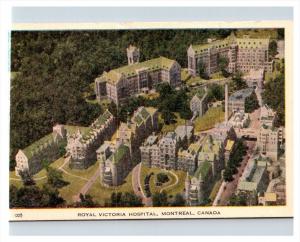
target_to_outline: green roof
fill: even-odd
[[[169,70],[171,67],[175,62],[174,60],[169,59],[165,57],[160,57],[142,62],[124,66],[116,69],[114,69],[108,72],[103,72],[103,76],[107,81],[115,84],[115,83],[119,81],[122,75],[126,77],[131,77],[137,75],[136,71],[143,68],[154,71],[154,70],[158,70],[162,69]]]
[[[202,179],[205,179],[209,173],[209,170],[210,172],[212,166],[210,162],[206,161],[205,161],[201,163],[200,164],[194,175],[198,179],[201,174]]]
[[[238,190],[251,191],[255,191],[257,188],[257,183],[255,182],[241,181],[238,185]]]
[[[36,141],[22,150],[29,160],[33,156],[32,152],[36,152],[40,150],[39,149],[46,146],[47,145],[54,143],[54,140],[53,133],[51,133],[47,135]]]
[[[210,48],[223,48],[228,46],[232,43],[236,43],[240,48],[259,48],[263,46],[268,48],[269,43],[269,39],[267,38],[236,38],[232,31],[232,34],[224,39],[218,40],[216,40],[210,43],[205,43],[191,46],[197,55],[198,54],[206,51]]]
[[[99,129],[102,126],[100,125],[104,125],[105,123],[112,115],[107,109],[103,114],[98,117],[93,123],[93,125],[90,125],[86,130],[85,129],[83,134],[82,132],[83,138],[84,139],[89,139],[92,134],[92,130],[95,128]]]
[[[142,116],[145,121],[149,116],[150,118],[150,115],[145,108],[142,108],[141,112],[140,110],[140,113]]]
[[[143,122],[142,118],[141,117],[137,115],[137,116],[134,117],[134,121],[138,124],[138,126],[142,124]]]
[[[129,153],[129,148],[123,144],[121,144],[115,152],[110,158],[110,161],[111,159],[113,163],[118,164],[122,159],[125,155]]]
[[[205,89],[203,88],[199,88],[201,89],[198,89],[196,94],[199,99],[201,100],[206,93]]]

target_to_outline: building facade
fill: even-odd
[[[190,109],[196,118],[197,115],[198,116],[200,117],[204,115],[208,108],[207,97],[207,89],[205,88],[206,89],[201,89],[198,93],[194,95],[190,102]]]
[[[117,132],[117,138],[113,141],[105,141],[103,145],[97,150],[97,158],[100,163],[100,181],[103,186],[117,186],[121,184],[133,167],[141,161],[141,157],[143,157],[144,153],[140,151],[139,147],[148,135],[157,130],[158,126],[158,114],[157,109],[142,106],[135,111],[131,119],[128,120],[127,123],[121,123]]]
[[[228,111],[229,113],[233,113],[238,111],[246,113],[245,112],[245,104],[246,98],[250,97],[254,91],[254,89],[252,88],[245,88],[247,89],[242,89],[237,91],[231,95],[230,94],[228,105]]]
[[[243,38],[236,38],[233,33],[225,39],[219,40],[213,40],[209,39],[206,44],[194,45],[190,45],[187,51],[188,61],[188,70],[190,74],[194,76],[198,74],[198,67],[200,62],[204,65],[206,74],[210,75],[219,71],[220,71],[218,63],[220,57],[226,58],[228,62],[227,72],[233,73],[237,71],[248,72],[252,69],[256,70],[262,68],[268,72],[272,72],[274,62],[269,60],[269,39],[259,39],[249,38],[249,36],[243,36]]]
[[[195,173],[190,177],[188,172],[187,174],[185,182],[185,192],[186,204],[191,206],[195,206],[200,205],[204,202],[204,198],[207,197],[211,184],[213,180],[213,175],[212,166],[210,162],[206,161],[199,166]]]
[[[151,90],[158,84],[164,82],[169,83],[173,88],[181,84],[181,66],[175,61],[164,57],[160,57],[139,63],[139,50],[135,47],[131,46],[127,49],[128,61],[128,65],[104,73],[95,79],[95,91],[97,99],[108,98],[118,105],[121,102],[130,96]]]
[[[28,172],[32,175],[38,173],[43,167],[43,161],[52,162],[60,157],[60,148],[66,146],[66,135],[67,131],[63,125],[57,125],[53,127],[53,132],[45,136],[24,149],[18,151],[15,158],[16,162],[15,172],[18,177],[21,172]]]
[[[104,141],[112,136],[116,129],[116,124],[114,116],[107,110],[102,114],[98,117],[91,125],[82,132],[78,129],[76,133],[72,134],[67,134],[67,148],[66,146],[67,153],[70,157],[70,161],[69,164],[70,168],[81,169],[85,169],[95,162],[97,157],[95,152]]]

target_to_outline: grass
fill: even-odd
[[[273,73],[272,71],[271,73],[267,72],[266,71],[265,76],[264,78],[266,83],[270,81],[275,79],[278,76],[282,74],[280,71],[281,67],[282,69],[283,63],[282,64],[281,60],[275,60],[274,67]],[[277,65],[281,66],[280,67],[279,70],[277,69]]]
[[[121,192],[123,193],[128,192],[133,193],[132,182],[132,172],[130,172],[126,178],[123,184],[119,186],[113,187],[105,187],[100,184],[100,180],[96,181],[92,186],[89,191],[88,194],[92,196],[93,200],[100,204],[100,205],[104,205],[105,202],[109,200],[110,200],[111,194],[114,192]]]
[[[181,71],[181,78],[183,82],[187,82],[191,77],[192,76],[188,73],[188,69],[186,68],[182,68]]]
[[[175,113],[176,118],[174,123],[170,124],[166,125],[168,124],[163,124],[163,126],[161,130],[162,133],[166,133],[168,132],[175,131],[176,127],[179,125],[183,125],[185,124],[185,120],[181,118],[180,117],[179,113],[175,112],[174,115]],[[159,115],[159,122],[162,123],[163,123],[163,119],[162,121],[161,115]]]
[[[224,121],[224,114],[225,114],[222,109],[222,107],[213,107],[209,109],[208,110],[202,117],[198,117],[195,121],[195,132],[198,132],[210,129],[214,127],[215,125],[216,124],[221,122]]]
[[[152,194],[157,193],[155,192],[160,192],[162,189],[167,192],[168,195],[174,196],[178,193],[182,193],[184,189],[185,180],[186,176],[186,172],[178,170],[170,170],[177,175],[178,179],[178,183],[174,186],[170,186],[171,184],[175,184],[176,179],[174,175],[169,171],[154,167],[150,168],[147,167],[142,165],[141,172],[141,185],[144,192],[144,180],[145,176],[150,174],[152,172],[155,174],[151,176],[150,181],[150,190]],[[168,176],[170,180],[159,187],[155,185],[155,178],[157,174],[162,172],[168,174]]]
[[[88,179],[92,177],[99,167],[99,163],[97,161],[96,163],[86,169],[81,170],[77,169],[72,169],[67,165],[62,168],[67,172],[76,176],[79,176],[83,178]],[[74,178],[77,179],[79,178]]]
[[[190,77],[186,82],[187,85],[190,86],[194,86],[203,84],[208,81],[206,80],[205,80],[198,76],[194,76],[196,77]]]
[[[139,96],[141,96],[145,98],[145,99],[154,100],[152,99],[157,99],[159,97],[159,93],[157,92],[153,92],[149,93],[145,94],[147,93],[140,93]]]
[[[59,193],[66,201],[69,204],[73,203],[73,196],[77,195],[82,187],[84,186],[87,181],[86,179],[88,179],[93,176],[99,166],[98,162],[95,163],[95,164],[84,170],[80,170],[70,169],[67,164],[64,166],[64,170],[71,174],[73,174],[71,175],[64,173],[63,174],[63,180],[67,182],[69,182],[69,184],[59,189]],[[36,180],[36,184],[38,187],[42,187],[47,181],[47,173],[45,169],[43,169],[32,177],[35,179],[41,178],[45,177],[46,178],[40,180]],[[50,168],[51,167],[58,169],[64,162],[64,158],[62,157],[50,164]],[[12,184],[19,188],[23,186],[23,184],[21,180],[10,180],[10,184]],[[10,178],[19,179],[21,178],[16,176],[14,171],[11,171],[9,175],[10,175]],[[78,177],[71,176],[73,175],[78,176],[82,177],[83,179],[78,178]]]

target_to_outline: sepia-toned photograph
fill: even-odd
[[[289,148],[287,117],[286,93],[288,83],[287,74],[288,67],[286,48],[292,49],[290,43],[286,41],[286,27],[276,27],[276,20],[271,27],[261,27],[257,24],[249,27],[198,27],[143,28],[47,29],[28,30],[16,29],[11,31],[11,66],[10,115],[9,204],[11,212],[11,220],[116,219],[226,217],[271,217],[292,216],[287,194],[291,190],[286,178],[292,176],[291,166],[292,160],[288,159]]]

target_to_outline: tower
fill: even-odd
[[[127,55],[128,61],[128,65],[131,65],[139,62],[140,53],[139,48],[138,48],[134,46],[130,45],[127,49]]]
[[[228,120],[228,85],[226,82],[225,87],[225,121],[227,124]]]
[[[185,182],[185,196],[187,204],[189,200],[190,187],[190,183],[191,183],[189,176],[189,172],[187,172]]]

